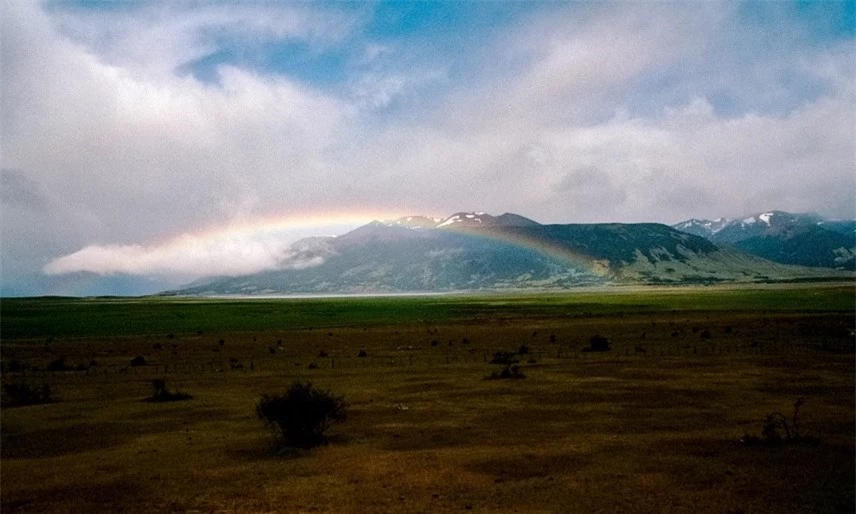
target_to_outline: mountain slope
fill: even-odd
[[[853,270],[856,265],[856,221],[828,220],[814,214],[797,214],[780,211],[770,211],[738,219],[697,220],[693,219],[676,224],[673,228],[705,238],[715,243],[729,244],[754,255],[780,263],[816,267],[824,267]]]
[[[534,288],[553,288],[621,282],[640,283],[701,283],[781,279],[810,276],[817,273],[804,269],[784,266],[751,256],[733,248],[723,248],[703,238],[681,232],[661,224],[596,224],[544,225],[510,213],[495,217],[481,213],[458,213],[441,220],[413,217],[387,222],[372,222],[339,237],[313,238],[296,242],[283,257],[282,269],[238,277],[224,277],[197,282],[175,294],[261,294],[402,292]]]

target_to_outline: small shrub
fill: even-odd
[[[358,357],[363,358],[367,357],[367,353],[365,349],[361,349],[358,354]]]
[[[164,379],[153,379],[151,383],[153,392],[151,396],[144,399],[144,401],[151,402],[166,402],[190,400],[192,396],[177,390],[175,392],[171,392],[167,389],[166,380]]]
[[[432,340],[430,344],[431,344],[432,347],[435,347],[439,345],[439,342],[436,340]]]
[[[494,372],[487,378],[491,380],[502,379],[521,379],[526,378],[524,373],[520,370],[519,366],[515,365],[507,365],[499,372]]]
[[[328,353],[324,350],[321,350],[318,355],[319,358],[324,358],[328,357]]]
[[[706,340],[711,338],[712,337],[710,331],[706,329],[700,333],[700,338]]]
[[[493,354],[493,359],[489,362],[492,364],[511,365],[519,362],[514,353],[510,352],[501,351]]]
[[[799,411],[805,402],[805,398],[801,397],[794,402],[793,413],[790,422],[786,416],[778,412],[774,412],[767,415],[763,423],[760,437],[756,436],[746,435],[740,440],[745,444],[755,446],[764,446],[775,447],[782,446],[786,444],[803,444],[814,445],[820,443],[817,437],[805,436],[800,433]]]
[[[55,372],[64,371],[68,371],[74,369],[70,366],[65,363],[65,357],[59,357],[48,364],[46,368],[47,371]]]
[[[527,344],[522,344],[518,349],[517,353],[521,355],[525,355],[530,353],[530,348]]]
[[[163,349],[163,345],[160,343],[154,343],[152,346],[153,350],[155,350],[159,351]]]
[[[146,359],[142,356],[137,356],[130,360],[130,366],[134,367],[138,367],[147,365],[147,363]]]
[[[312,370],[314,369],[318,369],[319,367],[317,363],[313,362],[308,365],[308,369]]]
[[[6,370],[13,373],[20,372],[28,368],[27,363],[23,363],[17,360],[10,360],[6,366]]]
[[[590,352],[600,352],[611,351],[609,339],[599,335],[595,335],[590,339],[590,343],[589,347],[583,348],[583,351]]]
[[[46,384],[39,386],[31,386],[25,383],[11,383],[3,385],[3,390],[7,395],[9,402],[9,406],[24,406],[51,403],[55,401],[52,396],[52,392],[50,386]]]
[[[283,395],[263,395],[256,406],[256,414],[274,432],[277,445],[300,448],[311,448],[327,442],[325,433],[333,423],[341,422],[346,419],[346,404],[343,397],[334,395],[330,392],[314,388],[311,383],[295,382]]]

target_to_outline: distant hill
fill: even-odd
[[[498,216],[472,212],[461,212],[442,219],[412,216],[389,221],[375,221],[338,237],[310,238],[295,242],[282,258],[281,269],[237,277],[220,277],[197,281],[185,288],[164,294],[218,295],[231,294],[366,293],[544,288],[557,288],[615,283],[702,283],[807,279],[831,273],[777,264],[745,253],[732,247],[721,247],[705,238],[685,233],[661,224],[587,224],[543,225],[522,216],[508,213]]]
[[[704,220],[692,219],[673,225],[675,229],[705,238],[715,243],[727,243],[754,255],[780,263],[806,266],[853,270],[856,266],[856,220],[829,220],[815,214],[797,214],[780,211],[770,211],[736,219],[719,218],[715,220]]]

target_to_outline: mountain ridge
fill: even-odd
[[[673,284],[815,279],[837,273],[779,264],[749,254],[731,246],[721,246],[707,239],[657,223],[542,224],[512,213],[495,216],[480,212],[459,212],[445,218],[411,216],[388,221],[374,221],[337,237],[303,239],[293,243],[282,257],[279,269],[235,277],[222,277],[203,281],[163,294],[222,295],[341,293],[368,293],[565,288],[579,286],[632,283],[647,284]]]
[[[705,238],[717,244],[728,244],[754,255],[783,264],[853,270],[856,266],[856,221],[828,219],[814,213],[790,213],[783,211],[773,210],[733,219],[719,218],[715,220],[690,219],[671,226],[675,229]]]

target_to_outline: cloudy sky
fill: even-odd
[[[149,292],[208,274],[236,274],[273,268],[287,261],[287,243],[305,234],[337,234],[377,217],[413,214],[442,216],[463,210],[518,213],[545,223],[658,221],[670,224],[691,217],[737,216],[766,210],[813,211],[832,217],[854,217],[856,114],[855,2],[444,2],[133,2],[4,0],[0,14],[2,53],[0,92],[2,294],[88,294]]]

